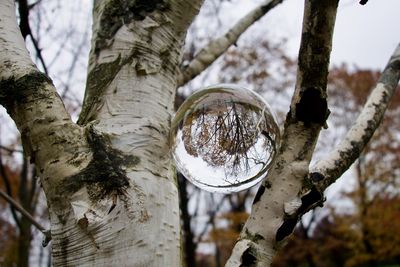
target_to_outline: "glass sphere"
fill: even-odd
[[[276,120],[268,104],[255,92],[236,86],[225,84],[220,84],[197,91],[187,98],[178,110],[172,122],[171,136],[172,154],[176,162],[177,169],[192,183],[200,188],[211,192],[226,193],[237,192],[248,188],[259,182],[267,173],[276,154],[280,133]]]

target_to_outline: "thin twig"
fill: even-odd
[[[41,64],[46,75],[48,75],[48,70],[46,64],[42,55],[41,48],[40,48],[38,43],[35,38],[31,33],[30,36],[35,49],[36,53],[36,55],[41,63]]]
[[[22,206],[6,193],[4,191],[0,190],[0,196],[4,198],[8,203],[21,213],[21,215],[28,219],[31,223],[33,225],[41,232],[43,233],[44,237],[42,244],[43,247],[46,247],[51,240],[51,234],[50,230],[46,230],[43,226],[32,217],[30,213],[25,210]]]
[[[46,229],[32,217],[30,213],[25,210],[22,206],[6,193],[2,190],[0,190],[0,196],[4,198],[8,203],[21,213],[21,215],[25,216],[39,231],[44,232],[46,231]]]
[[[19,0],[18,3],[18,7],[20,18],[20,22],[19,24],[22,35],[24,39],[25,40],[27,36],[30,36],[38,58],[43,68],[44,72],[48,75],[48,70],[46,66],[46,64],[42,55],[41,50],[37,41],[33,35],[31,29],[29,21],[29,16],[30,8],[28,4],[27,0]]]
[[[16,153],[14,152],[19,153],[23,153],[23,151],[21,150],[16,149],[12,149],[8,147],[0,145],[0,149],[6,151],[10,153]]]

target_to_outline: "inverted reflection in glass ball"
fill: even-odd
[[[267,173],[275,156],[279,139],[279,128],[268,104],[257,94],[244,88],[225,84],[220,84],[203,89],[196,92],[185,100],[177,112],[172,122],[171,136],[172,152],[178,170],[193,184],[207,191],[223,193],[237,192],[248,188],[259,182]]]

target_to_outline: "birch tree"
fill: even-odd
[[[78,122],[73,122],[49,77],[38,70],[31,60],[17,23],[14,0],[1,0],[0,5],[0,104],[4,106],[19,129],[26,157],[35,164],[46,196],[50,215],[53,264],[57,266],[182,266],[178,188],[175,169],[169,151],[169,132],[176,89],[191,80],[204,70],[231,46],[247,28],[283,0],[266,0],[244,17],[225,34],[202,49],[187,66],[181,67],[183,45],[187,30],[202,4],[202,0],[152,0],[95,0],[93,6],[92,38],[84,102]],[[400,46],[398,46],[359,117],[340,145],[314,166],[309,166],[318,135],[328,116],[326,86],[332,39],[338,0],[305,0],[303,29],[295,90],[285,123],[280,148],[271,171],[259,188],[252,207],[252,211],[225,266],[269,266],[277,250],[283,245],[301,216],[307,211],[323,203],[323,191],[339,177],[357,158],[377,127],[400,77]]]

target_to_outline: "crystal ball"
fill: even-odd
[[[271,109],[261,96],[252,91],[238,86],[226,84],[218,84],[197,91],[185,100],[176,113],[172,121],[171,136],[171,150],[178,171],[182,173],[190,182],[200,188],[211,192],[224,193],[232,193],[246,189],[256,184],[264,178],[270,168],[278,148],[280,136],[280,131]]]

